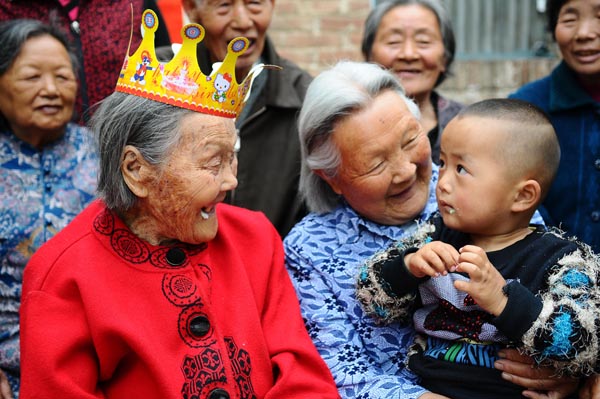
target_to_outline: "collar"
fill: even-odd
[[[573,70],[563,61],[552,71],[550,78],[550,102],[549,111],[554,112],[574,109],[587,106],[598,107],[599,105],[580,85]]]
[[[376,236],[393,241],[401,239],[403,236],[416,230],[420,224],[428,220],[437,210],[437,202],[435,193],[435,189],[438,179],[438,166],[432,163],[432,175],[429,186],[429,195],[424,208],[421,212],[414,220],[401,225],[383,225],[365,218],[358,214],[346,201],[342,200],[339,206],[334,212],[335,228],[337,237],[340,243],[353,242],[360,240],[362,235],[366,233],[371,236]]]
[[[107,208],[102,202],[100,209],[94,218],[93,227],[96,236],[105,247],[114,253],[125,262],[134,267],[149,270],[161,269],[166,270],[173,270],[188,267],[192,264],[190,258],[206,249],[209,245],[205,243],[194,245],[182,243],[171,246],[153,245],[138,237],[129,229],[118,215]]]

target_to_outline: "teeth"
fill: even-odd
[[[449,208],[448,211],[448,213],[452,215],[456,213],[456,210],[453,208]]]
[[[201,211],[201,217],[205,220],[209,219],[210,215],[206,211],[202,210]]]

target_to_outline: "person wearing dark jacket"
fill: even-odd
[[[201,24],[206,30],[204,39],[198,46],[198,60],[202,71],[206,74],[212,70],[212,63],[223,59],[229,41],[238,35],[250,39],[250,47],[238,60],[236,66],[237,81],[241,81],[255,64],[260,63],[280,66],[280,70],[264,70],[254,82],[252,91],[243,113],[236,119],[236,126],[239,130],[240,142],[238,173],[238,186],[228,197],[227,201],[235,205],[264,212],[282,237],[306,214],[304,202],[299,196],[298,187],[300,168],[300,149],[296,121],[307,88],[312,79],[310,75],[292,62],[279,56],[272,42],[266,34],[273,15],[274,0],[263,0],[251,3],[235,0],[226,5],[217,6],[206,0],[184,0],[183,5],[190,21]]]
[[[568,233],[576,236],[591,246],[596,252],[600,252],[600,56],[600,21],[598,17],[599,1],[563,0],[552,0],[547,2],[548,28],[556,42],[562,59],[549,75],[525,85],[508,97],[527,101],[540,107],[550,118],[558,136],[563,156],[554,182],[540,210],[547,225],[559,227]]]

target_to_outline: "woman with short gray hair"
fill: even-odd
[[[193,111],[183,108],[167,106],[158,102],[148,101],[142,98],[119,93],[115,93],[104,100],[104,105],[98,109],[91,121],[91,126],[96,133],[100,155],[100,165],[98,187],[99,197],[103,199],[109,209],[124,213],[134,206],[137,199],[135,195],[128,187],[121,172],[122,153],[127,145],[134,145],[148,162],[160,168],[181,137],[181,120]]]

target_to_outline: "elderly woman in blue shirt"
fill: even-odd
[[[287,267],[296,289],[307,328],[320,353],[330,368],[342,398],[443,398],[420,387],[416,378],[406,367],[405,362],[413,333],[412,326],[396,324],[380,326],[363,313],[355,297],[355,282],[359,266],[364,260],[398,240],[413,233],[419,224],[436,211],[435,187],[438,176],[437,167],[432,164],[429,139],[419,122],[419,110],[415,103],[408,99],[395,76],[374,64],[345,61],[318,75],[309,87],[299,118],[299,130],[302,152],[300,189],[311,211],[284,239]],[[526,387],[555,390],[558,397],[574,390],[572,381],[550,380],[551,370],[531,368],[529,360],[507,351],[508,358],[497,362],[496,367],[503,369],[505,378]],[[526,390],[527,395],[541,398],[536,391]]]
[[[0,309],[0,399],[18,397],[20,366],[19,331],[19,313],[23,272],[26,264],[33,253],[67,224],[94,198],[98,157],[91,131],[71,123],[77,91],[76,58],[64,34],[58,29],[34,20],[21,20],[17,19],[0,23],[0,128]]]

